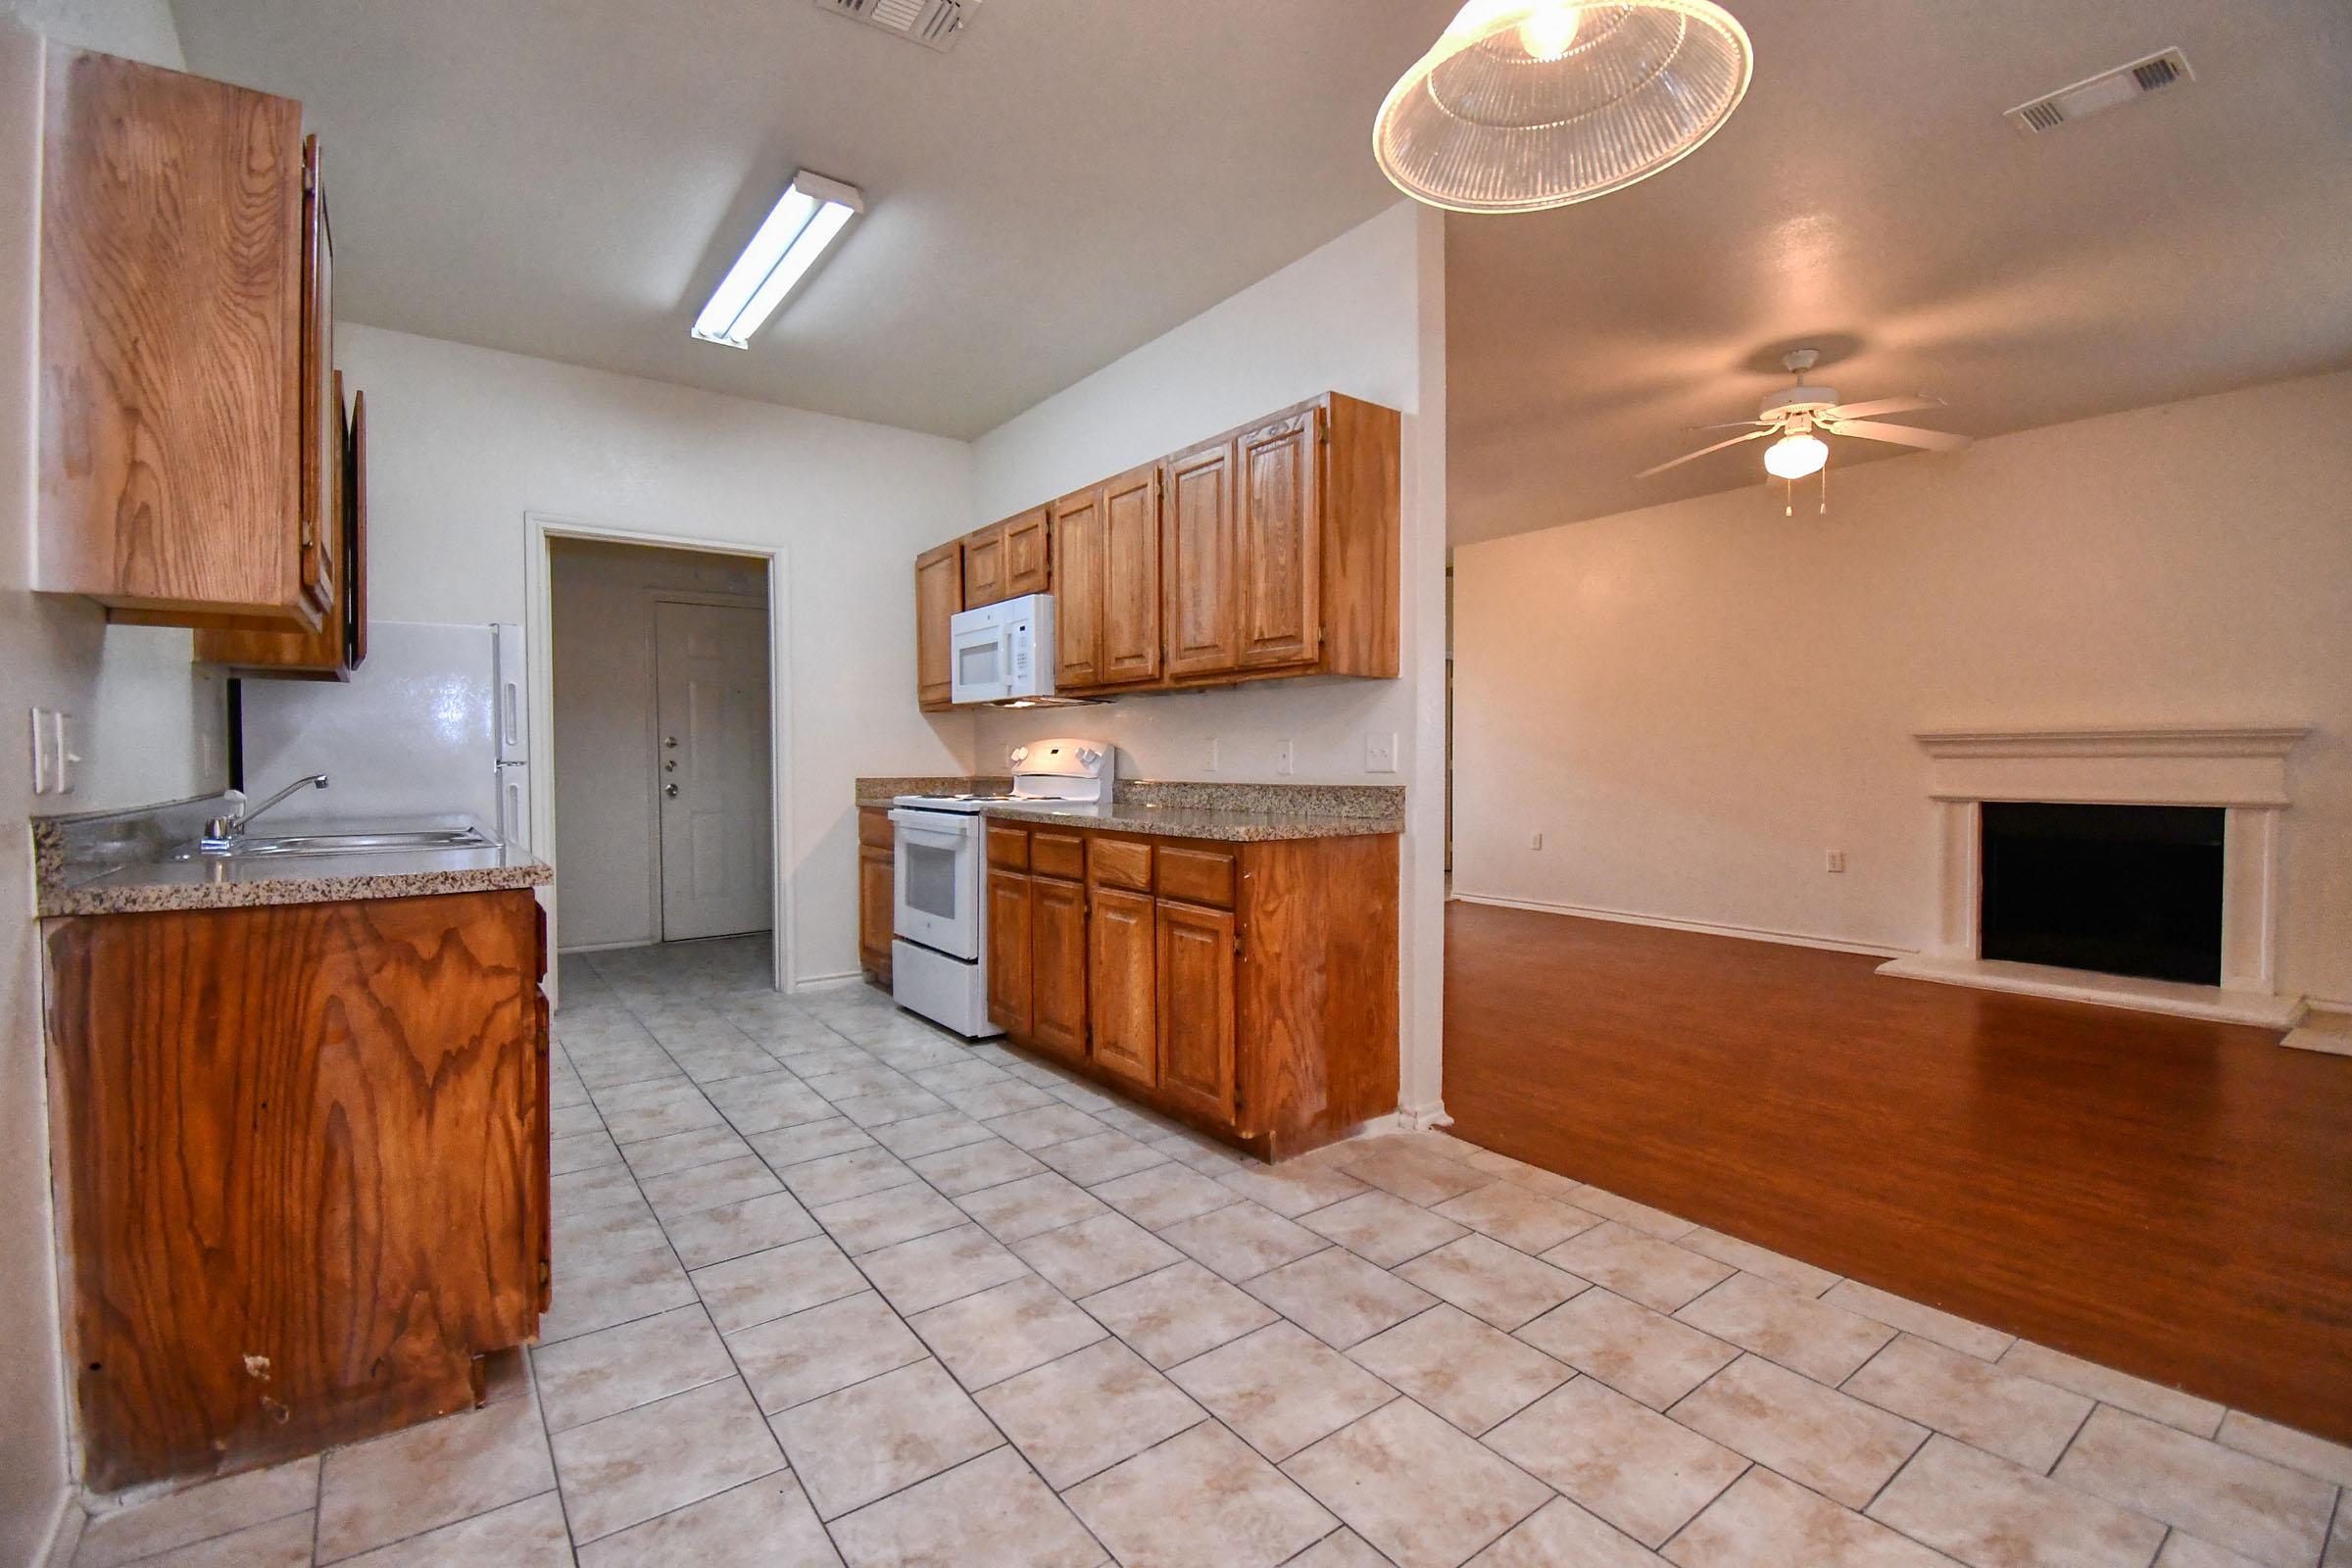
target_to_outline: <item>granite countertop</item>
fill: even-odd
[[[316,904],[529,888],[552,881],[552,869],[523,851],[495,841],[481,848],[263,857],[181,857],[181,852],[227,804],[216,795],[138,810],[32,819],[38,916],[48,917]],[[451,825],[453,818],[427,821],[355,824],[285,821],[282,831],[383,830]]]
[[[995,817],[1173,837],[1238,843],[1398,834],[1404,830],[1404,790],[1396,786],[1234,783],[1121,779],[1116,783],[1113,804],[1102,808],[1059,803],[986,803],[982,814]],[[940,777],[936,778],[860,778],[856,783],[859,807],[888,806],[897,794],[1002,793],[1010,783],[1003,777]]]
[[[1106,807],[1088,807],[1054,803],[1021,804],[991,803],[981,812],[988,817],[1233,843],[1244,843],[1397,834],[1403,830],[1402,816],[1395,817],[1171,806],[1119,802]]]

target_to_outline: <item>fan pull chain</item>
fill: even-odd
[[[1827,496],[1828,466],[1826,463],[1821,471],[1820,484],[1820,503],[1819,510],[1820,515],[1827,516]]]
[[[1792,518],[1793,514],[1793,480],[1785,480],[1786,497],[1785,502],[1785,516]]]

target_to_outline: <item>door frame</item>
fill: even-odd
[[[664,603],[737,609],[768,611],[767,602],[756,596],[707,591],[651,588],[640,590],[648,610],[648,624],[653,630],[647,649],[649,688],[655,695],[649,715],[648,738],[658,756],[661,701],[661,648],[657,607]],[[649,829],[653,851],[651,858],[651,896],[657,945],[667,942],[665,904],[665,851],[658,770],[648,798]],[[775,676],[774,647],[771,641],[768,677],[772,693]],[[776,870],[771,866],[771,891]],[[776,853],[771,838],[771,858]],[[774,750],[771,733],[771,758]]]
[[[570,539],[729,555],[766,563],[770,677],[770,786],[771,851],[777,862],[772,882],[773,989],[791,993],[800,982],[796,925],[792,917],[795,858],[786,803],[789,775],[790,697],[785,661],[790,648],[787,550],[777,545],[659,531],[526,510],[526,653],[531,693],[532,801],[536,855],[552,866],[558,864],[560,827],[555,807],[552,578],[554,542]],[[551,955],[561,951],[557,908],[552,886],[542,894]],[[546,984],[551,1003],[560,1004],[559,966],[551,962]]]

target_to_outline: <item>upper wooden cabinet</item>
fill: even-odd
[[[1005,531],[1003,524],[996,524],[967,536],[961,543],[962,576],[964,600],[962,609],[974,609],[999,602],[1007,596],[1005,585]]]
[[[1100,487],[1061,498],[1051,506],[1051,548],[1055,569],[1055,682],[1058,690],[1084,689],[1102,684],[1102,647],[1103,545],[1103,511]]]
[[[1165,508],[1161,521],[1166,670],[1173,679],[1231,671],[1239,667],[1235,569],[1235,447],[1223,438],[1170,458],[1165,465]]]
[[[1050,551],[1051,513],[1049,507],[1040,507],[1002,523],[1004,546],[1005,576],[1004,586],[1004,597],[1010,598],[1051,591]]]
[[[303,138],[301,105],[285,99],[124,60],[50,45],[44,56],[40,304],[40,437],[38,589],[95,597],[116,619],[208,627],[312,632],[333,619],[343,577],[338,491],[343,432],[332,378],[332,257],[317,146]]]
[[[1153,463],[1056,501],[1052,508],[1053,589],[1055,600],[1056,687],[1062,689],[1116,687],[1156,679],[1161,665],[1159,584],[1159,465]]]
[[[1298,412],[1234,438],[1238,476],[1235,564],[1238,656],[1243,667],[1263,667],[1314,663],[1320,648],[1321,556],[1322,531],[1320,434],[1325,411],[1318,408]]]
[[[953,616],[963,608],[962,549],[960,543],[953,541],[919,555],[915,563],[916,639],[919,705],[929,710],[952,706],[953,692],[951,634]]]

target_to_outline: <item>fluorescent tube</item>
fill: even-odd
[[[865,204],[857,188],[803,172],[798,173],[710,299],[691,331],[695,338],[743,349]]]

